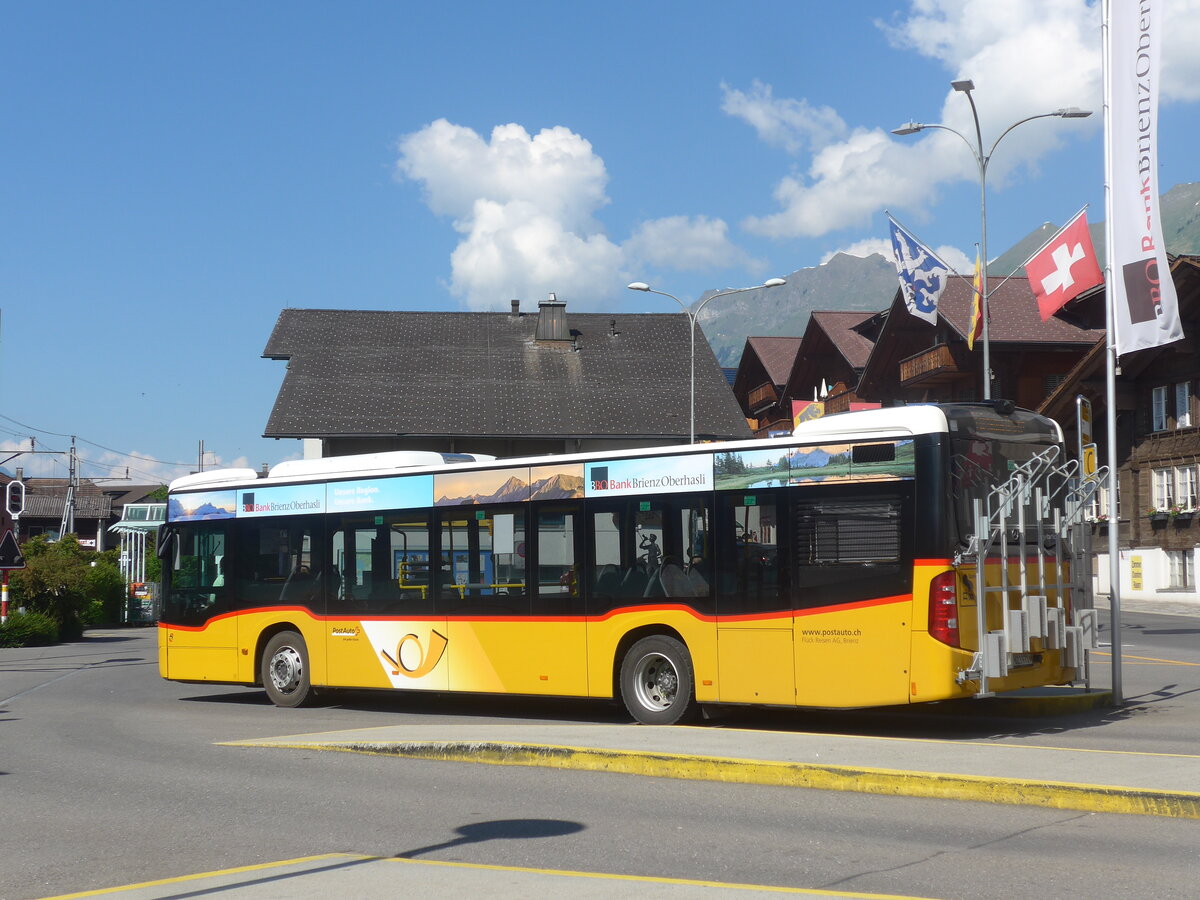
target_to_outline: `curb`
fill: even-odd
[[[680,779],[846,791],[881,795],[974,801],[1101,813],[1145,815],[1173,818],[1200,819],[1200,793],[1056,782],[861,767],[781,762],[502,742],[447,742],[343,743],[254,741],[221,743],[226,746],[321,750],[403,758],[592,771]]]

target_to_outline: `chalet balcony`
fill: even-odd
[[[973,368],[968,356],[969,352],[964,344],[940,344],[900,361],[900,381],[902,385],[907,386],[919,383],[934,384],[956,382],[972,377]]]
[[[824,406],[824,414],[829,415],[850,411],[850,404],[859,400],[856,394],[852,391],[845,391],[838,394],[829,396],[826,400]]]
[[[776,404],[779,399],[774,385],[770,383],[765,383],[751,390],[747,397],[747,407],[751,415],[755,414]]]

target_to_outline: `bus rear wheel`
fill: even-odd
[[[670,725],[695,719],[699,709],[695,699],[693,666],[687,648],[679,641],[666,635],[653,635],[637,641],[625,655],[621,668],[620,683],[622,699],[628,711],[639,723],[651,725]]]
[[[272,636],[263,652],[261,675],[263,685],[270,700],[277,706],[291,708],[303,705],[313,697],[310,679],[307,649],[303,637],[296,632],[284,631]]]

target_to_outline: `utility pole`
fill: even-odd
[[[66,534],[74,532],[75,527],[74,523],[75,491],[77,486],[78,476],[76,445],[76,437],[72,435],[69,456],[69,476],[66,496],[64,504],[63,516],[60,525],[59,540],[63,539]]]

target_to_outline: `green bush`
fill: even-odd
[[[98,600],[89,600],[85,605],[80,614],[81,623],[84,628],[88,628],[111,623],[114,619],[107,610],[105,602]]]
[[[32,610],[22,613],[16,613],[8,617],[5,623],[0,624],[0,647],[50,646],[59,641],[59,628],[55,620],[44,614]]]
[[[81,548],[76,536],[68,534],[61,540],[52,540],[46,535],[39,535],[25,542],[22,548],[27,567],[12,573],[11,584],[14,601],[30,610],[43,613],[57,623],[59,640],[68,641],[81,638],[85,625],[119,622],[125,590],[117,562],[118,550],[112,550],[99,553]],[[92,602],[100,602],[100,612],[93,612]]]

